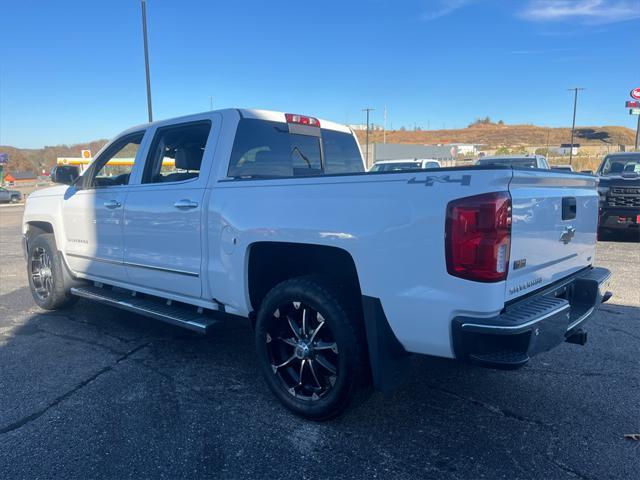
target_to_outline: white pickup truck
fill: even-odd
[[[44,309],[63,308],[82,297],[203,332],[216,322],[248,317],[254,323],[256,354],[269,387],[282,403],[300,415],[320,420],[335,416],[373,387],[385,390],[395,387],[408,352],[451,358],[495,368],[515,369],[524,365],[531,356],[567,341],[582,344],[587,340],[582,324],[610,294],[606,290],[610,272],[593,267],[599,202],[595,176],[505,167],[446,168],[421,172],[366,173],[356,138],[347,127],[313,117],[256,110],[227,109],[143,125],[126,131],[104,147],[81,177],[72,166],[58,166],[51,176],[60,185],[32,193],[26,204],[23,228],[29,280],[35,302]],[[117,162],[135,156],[135,162]]]

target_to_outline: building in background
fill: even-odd
[[[5,182],[10,185],[16,186],[25,185],[23,186],[35,185],[38,181],[38,175],[34,172],[28,171],[19,172],[7,173],[4,178]]]
[[[456,148],[456,156],[477,156],[480,151],[481,144],[474,144],[456,143],[452,143],[447,145]]]
[[[558,154],[559,155],[578,155],[580,147],[580,144],[570,144],[561,144],[560,147],[554,148],[550,148],[550,151]]]
[[[370,168],[376,161],[385,160],[410,159],[435,159],[440,161],[443,166],[452,166],[457,155],[457,148],[450,145],[431,145],[407,144],[372,143],[369,149],[369,159],[367,159],[367,168]],[[365,148],[361,144],[364,155]]]
[[[366,131],[367,127],[366,123],[364,124],[348,124],[347,126],[354,131]],[[383,130],[383,126],[371,123],[369,125],[369,130],[372,131],[381,131]]]

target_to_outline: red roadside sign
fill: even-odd
[[[640,100],[640,87],[634,89],[630,92],[630,96],[635,99],[638,100]]]
[[[627,108],[640,108],[640,100],[635,100],[637,101],[626,101],[625,106]]]

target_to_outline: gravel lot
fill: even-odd
[[[407,384],[391,396],[377,394],[352,413],[326,424],[309,423],[290,415],[272,397],[258,372],[249,322],[218,324],[210,336],[202,337],[139,316],[82,301],[67,312],[46,313],[35,307],[29,292],[19,240],[22,207],[0,207],[0,477],[7,478],[262,478],[399,478],[504,479],[529,478],[638,479],[640,474],[640,441],[623,439],[623,434],[640,433],[640,245],[626,240],[599,243],[597,263],[612,269],[614,298],[588,323],[589,343],[583,347],[567,344],[533,359],[524,369],[514,372],[493,371],[437,359],[415,357]]]

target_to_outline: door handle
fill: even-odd
[[[177,201],[174,203],[174,207],[178,209],[182,209],[183,210],[196,208],[198,207],[198,203],[186,199],[182,199],[182,200]]]
[[[104,202],[104,206],[109,209],[115,209],[121,207],[121,203],[115,200],[112,200]]]

